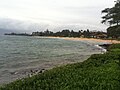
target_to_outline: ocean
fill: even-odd
[[[85,60],[93,54],[99,53],[102,51],[96,47],[94,46],[99,43],[95,42],[79,41],[70,40],[66,40],[58,38],[37,37],[23,36],[7,36],[1,35],[0,38],[0,84],[5,84],[14,81],[14,80],[28,76],[31,70],[42,69],[47,69],[62,65],[69,63],[81,62]]]

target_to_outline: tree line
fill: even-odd
[[[107,37],[106,32],[98,31],[90,31],[89,29],[85,30],[80,30],[77,32],[76,32],[73,30],[66,29],[61,31],[55,32],[55,33],[51,31],[50,31],[47,29],[46,31],[40,32],[36,31],[38,32],[34,32],[33,31],[32,36],[53,36],[66,37],[78,37],[91,38],[106,38]]]

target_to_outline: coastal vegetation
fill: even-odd
[[[45,31],[40,31],[42,32],[36,31],[38,32],[32,32],[32,34],[22,33],[6,33],[3,35],[10,35],[25,36],[45,36],[49,37],[47,36],[60,37],[76,37],[91,38],[103,38],[101,39],[106,38],[107,38],[107,33],[102,31],[90,31],[89,29],[85,30],[79,30],[78,32],[73,30],[65,29],[61,31],[55,32],[49,31],[48,29]]]
[[[56,36],[61,37],[78,37],[91,38],[106,38],[107,37],[106,32],[98,31],[90,31],[89,29],[85,30],[80,30],[77,32],[76,32],[73,30],[66,29],[55,33],[51,31],[50,32],[47,28],[47,30],[43,32],[34,32],[33,31],[32,36],[53,36],[58,37]]]
[[[109,27],[107,30],[107,34],[109,38],[110,37],[117,39],[120,38],[120,25],[116,26]]]
[[[20,79],[22,80],[17,80],[9,84],[5,85],[0,88],[0,90],[119,90],[120,86],[120,48],[120,44],[114,44],[110,46],[109,45],[108,52],[104,54],[95,54],[93,55],[85,61],[80,63],[70,64],[65,66],[57,67],[40,74],[35,75],[31,77]]]

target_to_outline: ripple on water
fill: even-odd
[[[29,73],[31,69],[35,69],[50,68],[54,66],[62,64],[69,63],[79,62],[84,60],[88,58],[91,54],[95,53],[99,53],[100,51],[94,47],[94,45],[88,42],[84,41],[73,41],[60,39],[44,38],[27,37],[13,36],[1,36],[0,39],[0,84],[10,82],[16,79],[24,76]],[[15,72],[19,72],[17,73],[15,75]],[[23,70],[23,74],[22,72]]]

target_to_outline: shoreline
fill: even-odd
[[[89,41],[102,42],[105,44],[107,43],[110,44],[115,44],[120,43],[120,41],[116,40],[107,40],[106,38],[106,40],[94,38],[87,38],[75,37],[77,38],[71,37],[61,37],[47,36],[34,36],[32,37],[41,38],[49,38],[62,39],[69,40],[82,41]]]
[[[62,37],[45,37],[33,36],[36,38],[45,38],[58,39],[70,40],[79,41],[85,41],[83,40],[88,41],[95,41],[99,42],[99,41],[104,43],[102,44],[95,44],[94,47],[98,48],[101,52],[95,54],[103,54],[107,52],[107,49],[102,46],[99,45],[110,44],[112,44],[108,42],[110,42],[110,40],[106,40],[108,41],[104,40],[91,38],[76,38]],[[61,62],[61,64],[56,64],[47,68],[39,68],[41,67],[37,68],[29,69],[31,71],[33,71],[27,75],[29,77],[30,75],[30,77],[40,73],[42,73],[47,70],[54,69],[52,68],[63,66],[68,64],[72,64],[82,62],[88,59],[91,55],[93,55],[92,53],[88,58],[83,60],[83,61],[78,61],[80,62],[76,61],[78,62]],[[119,42],[120,43],[119,41],[114,40],[114,44],[115,43]]]
[[[112,44],[116,44],[120,43],[120,41],[116,40],[106,40],[93,38],[80,38],[76,37],[78,38],[70,37],[51,37],[53,36],[44,37],[34,36],[37,38],[48,38],[61,39],[67,40],[80,41],[85,41],[93,43],[100,43],[98,44],[93,45],[99,49],[101,49],[101,53],[103,50],[103,52],[107,52],[108,45],[109,46]]]
[[[12,88],[20,89],[24,89],[26,90],[26,86],[29,90],[30,87],[30,89],[35,87],[35,89],[46,89],[44,88],[51,89],[64,89],[69,86],[69,88],[70,90],[72,86],[73,88],[71,89],[76,89],[76,88],[76,84],[78,86],[82,86],[82,87],[78,87],[77,89],[81,89],[80,90],[84,88],[86,90],[86,87],[83,87],[85,84],[87,86],[87,90],[89,87],[91,90],[91,85],[93,89],[96,89],[96,85],[98,90],[99,89],[101,90],[101,88],[104,89],[104,88],[111,89],[111,85],[113,89],[119,89],[119,82],[118,84],[119,78],[115,78],[118,77],[119,77],[119,72],[120,70],[116,68],[119,68],[118,63],[116,63],[117,62],[119,62],[119,54],[117,54],[119,51],[115,51],[117,52],[113,52],[107,54],[101,55],[93,55],[86,61],[82,63],[77,63],[65,66],[53,68],[52,70],[44,72],[46,73],[44,74],[39,74],[36,76],[29,78],[22,79],[18,81],[14,81],[13,83],[9,83],[9,84],[5,86],[6,85],[1,86],[1,88],[2,90],[9,89],[14,89]],[[101,81],[104,82],[101,86]],[[111,58],[111,56],[112,54],[113,56],[113,58]],[[117,61],[115,63],[114,59],[115,60]],[[113,54],[115,53],[116,53],[114,56]],[[110,82],[109,84],[108,86],[108,82]],[[88,82],[87,83],[87,84],[84,83]],[[88,83],[91,82],[93,83]],[[20,86],[22,85],[23,87]],[[115,49],[114,47],[113,49]],[[52,80],[52,84],[51,82]],[[67,87],[66,85],[67,83]],[[116,84],[113,84],[114,83]]]
[[[1,86],[2,89],[10,89],[14,87],[15,88],[19,88],[19,86],[22,90],[23,88],[24,87],[27,88],[25,87],[30,88],[30,89],[34,87],[30,85],[34,85],[37,89],[41,88],[42,89],[46,88],[50,89],[54,89],[58,88],[63,87],[62,89],[64,89],[64,87],[66,87],[66,82],[69,86],[71,90],[71,86],[72,87],[74,88],[72,89],[76,89],[76,87],[73,87],[76,84],[77,86],[79,85],[83,86],[86,85],[86,87],[92,88],[96,89],[96,85],[97,87],[97,89],[106,88],[106,86],[107,86],[107,89],[111,89],[112,84],[113,85],[113,89],[116,89],[117,86],[119,90],[119,82],[118,84],[119,78],[115,78],[118,77],[119,77],[119,72],[120,70],[117,68],[119,68],[118,63],[115,62],[114,59],[118,62],[119,60],[119,54],[117,54],[113,55],[115,52],[112,52],[110,54],[98,55],[92,55],[89,60],[88,58],[85,62],[81,63],[77,63],[65,66],[53,68],[52,70],[45,72],[45,74],[40,74],[36,76],[29,78],[24,79],[24,78],[18,82],[9,83],[9,84],[5,86]],[[103,83],[101,88],[101,82],[101,81],[105,83],[104,84]],[[79,87],[80,90],[84,88],[83,87]],[[108,86],[106,85],[108,85],[108,82],[110,82],[109,85],[111,86]],[[43,83],[45,83],[44,87],[43,85],[42,82]],[[113,57],[114,58],[111,58],[111,54]],[[85,84],[85,80],[87,83],[88,84]],[[21,88],[21,83],[23,86]],[[90,82],[92,82],[93,83],[88,83]],[[75,75],[75,77],[72,76]],[[51,82],[52,79],[52,84]],[[115,81],[110,81],[113,80]],[[38,82],[40,83],[35,83]],[[65,85],[63,86],[60,85]],[[115,49],[114,47],[113,49]],[[116,50],[116,54],[117,52]],[[117,57],[115,56],[117,55]],[[39,82],[40,80],[41,82]],[[16,85],[17,83],[17,87]],[[85,87],[84,89],[86,89]],[[63,80],[64,79],[66,80]],[[32,84],[29,84],[30,83]],[[113,84],[114,83],[116,84]],[[38,86],[39,84],[39,87]],[[52,86],[54,87],[51,87]]]
[[[67,64],[78,63],[78,61],[76,62],[72,62],[62,61],[63,62],[59,62],[59,64],[57,64],[58,62],[55,63],[55,61],[53,65],[52,62],[45,65],[50,65],[50,67],[45,68],[47,67],[43,67],[31,68],[27,70],[25,69],[21,71],[19,71],[11,72],[12,75],[17,77],[17,76],[21,75],[21,76],[16,79],[16,80],[19,79],[24,78],[30,76],[30,77],[42,72],[44,72],[45,69],[45,71],[53,68],[56,67],[67,65]],[[87,41],[91,41],[94,39],[84,38],[75,38],[61,37],[41,37],[38,36],[34,38],[53,38],[57,39],[55,38],[60,39],[69,40],[82,41],[86,40]],[[95,47],[101,50],[100,54],[101,52],[101,54],[105,52],[102,52],[103,49],[105,48],[101,48]],[[80,62],[82,62],[88,59],[82,59],[82,61],[79,61]],[[24,76],[25,73],[27,75]],[[89,58],[92,54],[88,57]],[[14,79],[13,81],[15,81]],[[23,77],[22,75],[23,74]]]
[[[78,38],[70,37],[51,37],[53,36],[43,37],[36,36],[34,37],[41,38],[47,38],[60,39],[68,40],[81,41],[85,41],[92,42],[93,44],[93,42],[97,43],[97,42],[101,44],[95,44],[94,46],[101,50],[101,54],[103,54],[107,52],[108,47],[112,44],[116,44],[120,43],[120,41],[114,40],[106,40],[93,38],[80,38],[76,37]]]

